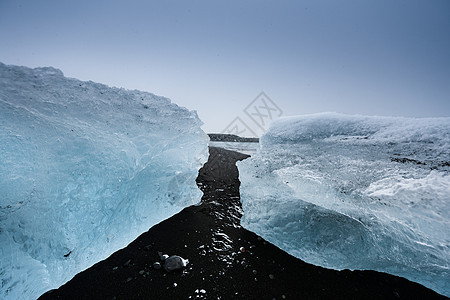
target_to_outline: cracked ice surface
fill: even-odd
[[[257,154],[246,160],[238,163],[241,183],[241,198],[244,214],[241,224],[295,256],[313,264],[338,269],[374,269],[405,277],[450,296],[450,229],[450,118],[431,118],[421,119],[355,116],[327,113],[286,118],[275,121],[271,128],[261,139],[261,148]]]
[[[34,299],[47,290],[58,287],[77,273],[125,246],[148,228],[188,206],[199,202],[202,194],[194,183],[199,169],[208,157],[208,138],[200,128],[201,122],[195,113],[179,107],[167,99],[148,93],[107,87],[101,84],[81,81],[64,77],[61,71],[51,68],[32,69],[0,64],[0,276],[1,280],[0,299]]]

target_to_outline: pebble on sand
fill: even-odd
[[[157,270],[160,269],[161,269],[161,264],[158,262],[154,262],[153,264],[153,268]]]
[[[164,268],[167,272],[171,272],[175,270],[181,269],[185,267],[186,267],[189,262],[189,260],[183,258],[177,255],[173,255],[166,259],[163,266]]]

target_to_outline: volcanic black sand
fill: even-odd
[[[105,260],[82,272],[57,290],[51,290],[39,299],[448,299],[420,285],[399,277],[373,271],[334,271],[311,265],[293,257],[240,226],[241,209],[239,195],[238,171],[235,165],[236,161],[247,158],[244,154],[211,147],[209,160],[199,172],[197,183],[204,194],[201,205],[188,207],[176,215],[154,226],[124,249],[118,251]],[[153,269],[152,264],[159,260],[158,251],[172,255],[178,255],[191,261],[185,269],[168,273],[161,269]]]

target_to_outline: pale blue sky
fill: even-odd
[[[450,0],[369,0],[339,1],[334,0],[288,1],[124,1],[0,0],[0,62],[28,66],[53,66],[62,70],[66,76],[99,82],[129,89],[140,89],[171,98],[175,103],[198,111],[200,118],[205,122],[204,129],[209,132],[221,132],[237,115],[245,119],[243,110],[262,90],[288,115],[332,111],[355,114],[408,116],[450,116]]]

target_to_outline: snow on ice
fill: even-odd
[[[238,163],[241,183],[241,198],[244,214],[241,224],[295,256],[313,264],[336,269],[373,269],[405,277],[450,296],[450,118],[404,118],[353,116],[330,113],[278,119],[261,139],[261,149],[251,158]]]
[[[51,68],[27,68],[0,64],[0,276],[1,282],[0,299],[33,299],[52,288],[56,288],[81,271],[126,245],[150,227],[186,207],[200,201],[201,193],[195,183],[198,171],[208,156],[208,138],[200,128],[201,122],[195,113],[179,107],[167,99],[148,93],[107,87],[101,84],[81,81],[64,77],[61,71]]]

